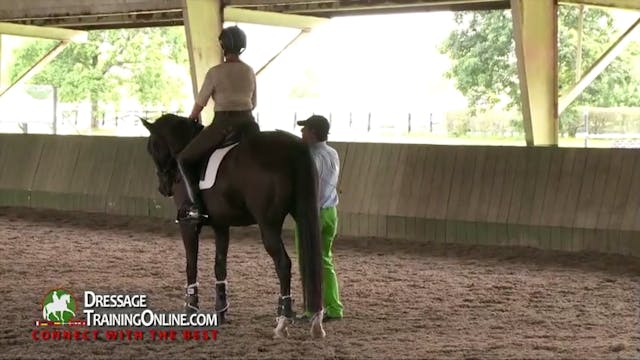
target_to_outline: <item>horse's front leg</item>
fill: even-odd
[[[215,263],[214,267],[216,280],[215,310],[218,315],[218,319],[220,323],[225,323],[225,318],[229,305],[227,297],[227,258],[229,242],[229,227],[214,227],[216,248]]]
[[[277,316],[277,325],[274,331],[275,338],[283,338],[288,336],[288,327],[293,323],[295,316],[290,292],[291,276],[291,260],[287,253],[281,238],[281,233],[282,221],[278,225],[268,224],[260,224],[260,228],[263,242],[265,248],[274,261],[275,269],[279,279],[280,285],[280,295],[278,299]]]
[[[199,310],[198,299],[197,264],[198,251],[199,241],[199,236],[201,229],[201,225],[197,225],[185,223],[180,223],[180,229],[185,249],[187,281],[184,308],[186,313],[192,314]]]

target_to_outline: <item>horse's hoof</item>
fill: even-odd
[[[324,329],[323,330],[322,321],[323,319],[322,312],[318,313],[312,317],[311,322],[311,327],[310,334],[311,332],[311,337],[315,339],[320,339],[325,337],[326,333]]]
[[[199,307],[185,303],[184,306],[184,311],[187,315],[191,315],[199,312]]]
[[[315,339],[321,339],[325,337],[326,337],[326,333],[322,326],[317,327],[312,325],[311,330],[311,337]]]
[[[224,312],[217,312],[217,316],[218,324],[222,325],[223,324],[230,324],[231,322],[227,316],[226,315],[226,311],[222,311]]]
[[[279,331],[276,329],[274,329],[274,339],[286,339],[288,336],[288,329],[282,330],[284,331]]]
[[[274,330],[274,338],[279,339],[287,338],[289,334],[288,331],[288,327],[292,322],[292,320],[287,318],[283,316],[279,316],[277,319],[277,325],[275,329]]]

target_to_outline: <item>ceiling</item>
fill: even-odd
[[[32,0],[28,1],[0,1],[0,21],[42,26],[52,26],[86,30],[105,28],[118,28],[179,25],[183,24],[183,0],[86,0],[82,1],[72,0]],[[304,15],[325,18],[340,16],[452,10],[475,10],[508,9],[510,1],[506,0],[227,0],[226,6],[239,9],[254,10],[261,10],[266,18],[271,13]],[[640,10],[640,0],[560,0],[565,3],[583,3],[589,5],[615,7]],[[261,22],[254,15],[250,21]],[[234,21],[242,22],[242,19],[235,18]]]

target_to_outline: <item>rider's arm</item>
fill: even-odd
[[[255,77],[255,75],[253,79],[254,83],[254,88],[252,96],[252,109],[250,110],[254,110],[256,108],[257,104],[257,86]]]
[[[204,81],[195,99],[195,103],[189,118],[193,119],[197,119],[197,118],[212,96],[214,89],[214,83],[215,85],[214,76],[214,67],[207,72]]]
[[[191,119],[197,119],[204,107],[200,105],[197,103],[195,103],[189,117]]]

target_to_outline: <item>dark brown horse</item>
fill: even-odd
[[[215,234],[216,311],[223,322],[228,306],[226,294],[227,260],[230,227],[258,224],[266,251],[273,259],[280,284],[280,296],[278,300],[276,337],[287,336],[287,328],[294,318],[290,291],[291,273],[291,262],[281,238],[282,227],[286,216],[291,213],[299,229],[302,270],[301,268],[305,307],[314,315],[311,325],[312,337],[324,337],[325,333],[322,326],[322,276],[319,219],[319,210],[317,206],[316,170],[308,148],[300,139],[291,134],[280,131],[256,133],[242,137],[238,145],[229,151],[220,164],[215,184],[211,189],[203,190],[201,196]],[[156,165],[160,194],[172,198],[179,209],[187,198],[186,190],[177,171],[176,156],[203,127],[187,118],[165,113],[152,124],[141,118],[143,124],[149,131],[148,150]],[[198,311],[197,264],[199,236],[202,225],[181,223],[180,228],[185,248],[187,281],[185,309],[188,313]]]

